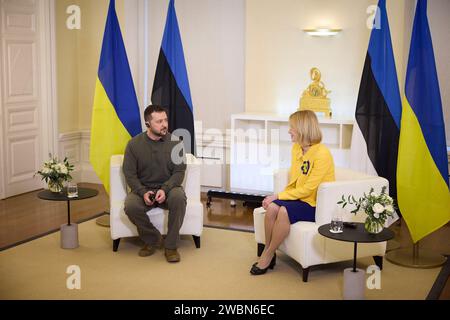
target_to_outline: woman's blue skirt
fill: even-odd
[[[272,202],[274,203],[281,207],[281,206],[286,208],[289,218],[291,225],[299,221],[306,221],[315,222],[315,207],[310,206],[309,204],[300,200],[276,200]]]

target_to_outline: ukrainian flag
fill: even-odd
[[[408,226],[414,243],[443,226],[450,221],[450,197],[448,185],[448,174],[445,131],[440,93],[432,42],[427,15],[427,0],[418,0],[417,5],[412,35],[406,81],[405,96],[403,101],[398,160],[397,175],[398,203],[403,216]]]
[[[90,162],[109,194],[109,183],[110,159],[113,154],[123,154],[127,143],[132,137],[142,132],[138,103],[124,44],[115,8],[115,0],[111,0],[106,23],[95,91],[91,130],[90,153]]]

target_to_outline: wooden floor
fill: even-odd
[[[48,201],[42,200],[37,197],[38,191],[36,191],[4,200],[0,200],[0,250],[5,248],[50,232],[59,229],[61,225],[67,223],[67,202],[62,202]],[[218,200],[214,199],[210,209],[205,208],[206,198],[204,194],[202,198],[204,205],[204,225],[209,226],[249,231],[253,231],[253,218],[252,213],[253,209],[245,207],[240,202],[234,209],[230,206],[229,201]],[[104,189],[101,185],[91,184],[80,184],[81,186],[93,188],[99,191],[99,195],[93,198],[77,201],[71,201],[71,220],[74,222],[84,221],[103,214],[109,210],[109,201]]]
[[[61,225],[67,223],[67,203],[41,200],[37,198],[37,191],[0,201],[0,251],[59,229]],[[229,200],[214,199],[210,208],[206,208],[206,198],[204,194],[202,198],[204,205],[204,225],[214,227],[248,231],[253,232],[253,221],[252,208],[243,206],[242,202],[238,202],[236,207],[231,207]],[[81,222],[103,214],[109,210],[108,198],[102,186],[93,184],[83,184],[81,185],[99,190],[99,195],[93,198],[79,201],[71,201],[71,218],[73,222]],[[450,255],[450,226],[448,224],[420,241],[420,248],[445,255]],[[391,228],[396,234],[394,241],[388,243],[388,248],[398,246],[406,247],[411,245],[411,239],[405,223],[395,223]],[[440,299],[450,299],[450,280],[447,280],[447,284]]]

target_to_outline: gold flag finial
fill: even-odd
[[[312,68],[310,72],[312,83],[308,87],[303,93],[300,102],[299,110],[311,110],[315,112],[324,112],[327,117],[331,118],[332,112],[330,106],[330,99],[326,97],[331,92],[326,89],[324,84],[321,80],[321,71],[317,68]]]

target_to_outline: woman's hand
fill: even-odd
[[[263,208],[267,210],[268,206],[274,201],[278,199],[278,195],[277,194],[273,194],[275,195],[268,196],[263,200],[262,204]]]

